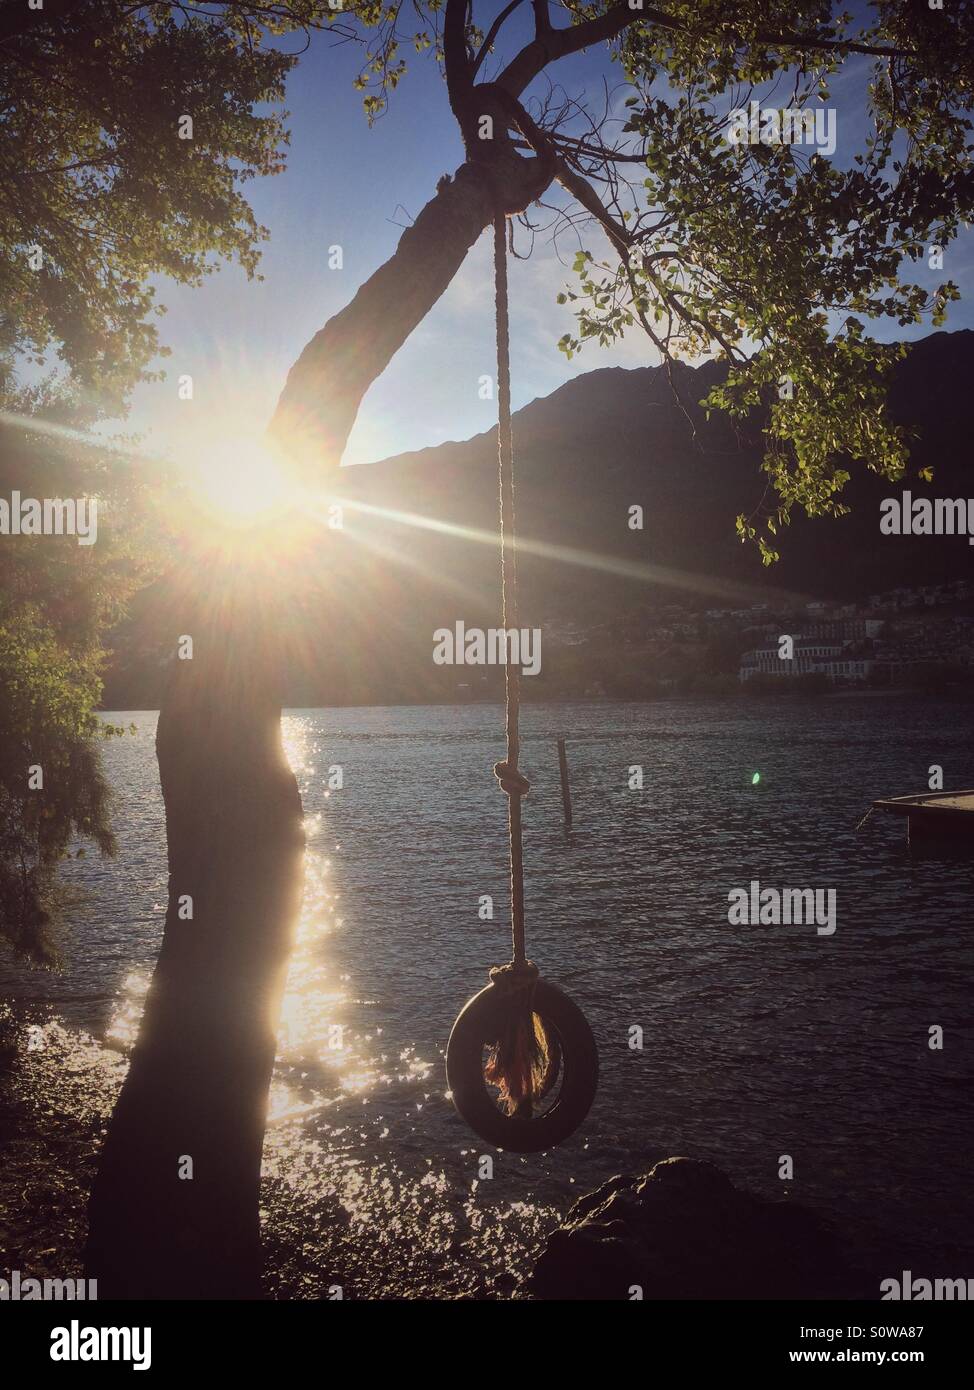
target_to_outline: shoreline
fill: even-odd
[[[12,1007],[3,1004],[0,1011],[0,1275],[19,1269],[22,1278],[82,1279],[88,1203],[104,1133],[127,1067],[125,1057],[90,1038],[80,1057],[71,1045],[77,1035],[61,1027],[49,1006]],[[359,1301],[443,1300],[506,1301],[530,1297],[521,1285],[531,1272],[547,1233],[566,1213],[553,1213],[533,1242],[512,1246],[513,1259],[505,1258],[503,1221],[494,1232],[475,1230],[438,1243],[409,1235],[395,1216],[399,1201],[411,1200],[407,1181],[380,1226],[368,1214],[350,1212],[333,1192],[309,1203],[302,1174],[301,1154],[294,1155],[279,1129],[269,1122],[265,1137],[260,1200],[264,1298],[272,1301],[327,1300],[337,1284],[344,1298]],[[43,1025],[50,1044],[32,1058],[23,1042],[32,1023]],[[398,1180],[394,1164],[380,1174],[369,1174],[369,1185],[377,1190]]]
[[[270,1301],[326,1301],[336,1296],[355,1301],[535,1301],[531,1280],[543,1257],[549,1285],[554,1251],[547,1242],[557,1227],[560,1242],[607,1191],[639,1187],[644,1179],[638,1166],[577,1195],[559,1211],[548,1210],[521,1241],[506,1213],[492,1230],[477,1229],[477,1219],[448,1239],[430,1243],[427,1231],[407,1220],[412,1194],[406,1181],[385,1205],[369,1205],[369,1196],[396,1181],[395,1163],[362,1173],[366,1205],[359,1210],[332,1192],[311,1202],[305,1189],[303,1160],[269,1123],[265,1138],[260,1201],[261,1237],[264,1251],[263,1298]],[[127,1067],[125,1058],[92,1040],[80,1058],[68,1048],[74,1036],[48,1015],[45,1030],[52,1043],[40,1065],[11,1040],[46,1015],[37,1006],[15,1010],[0,1004],[0,1275],[19,1270],[22,1278],[82,1279],[87,1202],[108,1120]],[[731,1170],[721,1180],[787,1225],[809,1219],[835,1242],[835,1288],[830,1299],[867,1298],[892,1268],[934,1268],[934,1253],[895,1239],[899,1225],[895,1204],[883,1199],[888,1225],[880,1244],[867,1231],[868,1222],[851,1226],[827,1207],[806,1206],[799,1196],[769,1202],[756,1196]],[[581,1291],[593,1276],[584,1249],[574,1274],[557,1275],[560,1294],[539,1290],[539,1297],[571,1298],[574,1278],[579,1278],[579,1298],[606,1297]],[[953,1268],[963,1262],[960,1249],[942,1248],[938,1267]],[[662,1151],[644,1157],[643,1172],[667,1156]],[[596,1241],[609,1239],[610,1232],[594,1228]]]
[[[522,704],[525,708],[564,705],[606,706],[673,704],[710,700],[725,702],[745,701],[752,705],[760,703],[785,703],[800,699],[885,698],[903,698],[952,700],[961,703],[974,703],[974,689],[927,690],[921,687],[859,689],[851,688],[808,690],[764,690],[747,693],[744,689],[677,692],[635,696],[555,696],[524,700],[522,695]],[[298,714],[322,710],[455,709],[470,707],[504,707],[503,697],[493,699],[471,699],[447,701],[323,705],[284,705],[282,714]],[[118,704],[111,707],[98,707],[95,712],[99,717],[121,714],[159,715],[160,707],[137,707]]]

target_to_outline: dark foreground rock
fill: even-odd
[[[834,1234],[814,1211],[790,1202],[768,1202],[737,1189],[716,1166],[687,1158],[667,1158],[642,1176],[616,1177],[573,1205],[564,1224],[551,1234],[533,1274],[532,1291],[540,1299],[626,1300],[636,1297],[673,1300],[845,1298],[863,1296],[858,1280],[848,1266]]]

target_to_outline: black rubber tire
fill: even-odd
[[[534,1012],[540,1015],[547,1030],[555,1034],[561,1053],[562,1090],[551,1108],[536,1118],[526,1119],[504,1115],[494,1102],[483,1068],[483,1050],[496,1040],[498,1016],[506,996],[492,983],[466,1003],[452,1029],[446,1055],[447,1080],[456,1110],[475,1133],[496,1147],[515,1152],[540,1152],[564,1141],[578,1128],[590,1110],[598,1085],[598,1052],[593,1034],[581,1010],[557,987],[538,979],[534,995]]]
[[[562,1071],[563,1061],[563,1056],[560,1037],[552,1026],[546,1030],[546,1038],[549,1060],[540,1095],[543,1100],[557,1084]]]

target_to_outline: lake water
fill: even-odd
[[[910,859],[904,823],[876,815],[857,833],[856,825],[874,797],[925,790],[931,764],[943,766],[946,787],[974,785],[974,708],[957,703],[896,697],[527,706],[523,711],[523,765],[533,785],[524,809],[528,954],[585,1009],[601,1049],[600,1095],[580,1134],[543,1156],[494,1155],[494,1178],[477,1177],[484,1145],[467,1131],[444,1095],[443,1053],[454,1015],[509,953],[506,920],[506,805],[490,771],[504,749],[498,706],[288,711],[285,741],[302,789],[309,833],[305,911],[286,1001],[265,1160],[268,1229],[300,1247],[284,1291],[319,1288],[315,1226],[339,1219],[354,1232],[378,1293],[393,1261],[420,1273],[424,1258],[462,1258],[486,1280],[522,1264],[571,1200],[606,1178],[676,1152],[710,1159],[753,1191],[810,1202],[832,1213],[865,1252],[882,1248],[911,1259],[955,1257],[960,1266],[922,1271],[950,1277],[974,1274],[969,1178],[974,1042],[970,1011],[974,886],[972,863]],[[164,821],[153,746],[155,714],[119,712],[105,716],[139,732],[107,743],[104,757],[117,794],[118,858],[69,860],[64,875],[78,895],[61,975],[40,975],[0,964],[0,991],[25,1006],[40,1005],[94,1088],[105,1042],[130,1040],[162,931],[166,897]],[[756,879],[764,886],[835,889],[838,928],[828,937],[809,926],[729,926],[728,893]],[[567,734],[576,828],[563,830],[555,737]],[[344,788],[328,793],[328,768],[342,765]],[[494,896],[495,920],[479,920],[482,894]],[[794,1181],[778,1179],[782,1154],[794,1159]],[[643,790],[629,789],[629,767],[643,766]],[[927,1046],[931,1025],[944,1028],[943,1050]],[[632,1025],[643,1028],[643,1050],[629,1047]]]

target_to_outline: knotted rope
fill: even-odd
[[[522,800],[529,790],[529,781],[519,770],[519,731],[520,669],[511,660],[510,631],[519,628],[513,439],[510,376],[509,317],[505,215],[499,210],[494,217],[495,314],[498,400],[498,460],[500,515],[500,548],[503,628],[508,635],[505,644],[506,759],[494,766],[493,772],[508,799],[512,950],[511,963],[490,970],[490,981],[509,995],[510,1005],[502,1032],[494,1048],[484,1074],[500,1089],[502,1100],[513,1113],[530,1116],[532,1100],[540,1094],[550,1060],[544,1030],[532,1007],[538,970],[526,957],[524,915]]]
[[[509,331],[509,306],[506,247],[506,218],[499,211],[494,219],[495,314],[498,400],[498,471],[500,510],[500,553],[502,600],[502,625],[508,636],[505,642],[506,759],[494,766],[494,773],[508,798],[511,884],[512,966],[525,964],[522,824],[521,803],[529,788],[529,782],[518,769],[519,733],[520,670],[511,660],[510,632],[519,626],[515,510],[515,491],[511,402]]]

